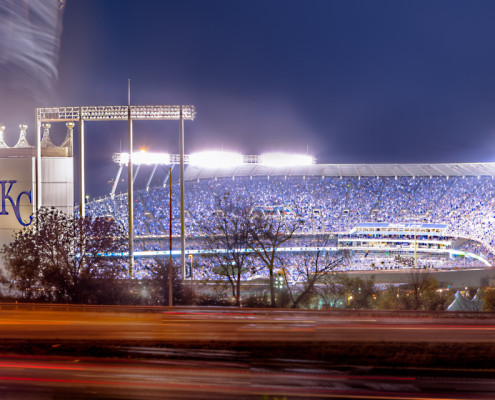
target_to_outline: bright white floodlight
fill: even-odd
[[[147,165],[154,165],[158,164],[163,165],[168,165],[171,163],[171,159],[170,154],[162,153],[148,153],[145,151],[141,151],[139,152],[134,152],[132,159],[133,164],[138,165],[142,164]],[[126,165],[129,161],[129,153],[120,153],[120,163]]]
[[[214,151],[206,151],[204,152],[196,153],[189,155],[189,164],[193,166],[205,168],[230,168],[238,166],[243,164],[243,156],[240,154],[232,152]]]
[[[272,167],[281,167],[302,166],[315,164],[315,160],[313,156],[282,153],[267,153],[259,156],[260,165],[261,164]]]

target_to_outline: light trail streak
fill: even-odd
[[[63,321],[22,321],[6,320],[2,320],[4,321],[0,321],[0,325],[4,324],[5,325],[67,325],[71,324],[71,322]]]

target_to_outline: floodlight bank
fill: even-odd
[[[275,168],[292,167],[315,165],[315,158],[307,155],[299,155],[280,153],[269,153],[261,156],[257,155],[242,155],[238,153],[231,152],[211,151],[207,151],[184,156],[184,163],[198,168],[221,169],[226,169],[249,164],[257,164]],[[141,151],[133,153],[132,161],[134,164],[157,165],[166,165],[179,164],[180,156],[175,154],[159,153],[150,153]],[[115,163],[126,166],[129,162],[129,153],[115,153],[112,158]]]

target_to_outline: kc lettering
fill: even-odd
[[[7,180],[3,181],[0,181],[1,199],[1,210],[0,215],[9,215],[6,209],[7,202],[10,202],[15,215],[19,223],[24,226],[27,226],[31,224],[33,219],[32,215],[29,216],[29,222],[25,223],[22,219],[20,213],[20,203],[23,196],[27,196],[30,203],[32,203],[32,191],[27,192],[25,191],[18,194],[17,198],[12,197],[11,192],[13,187],[18,181],[12,180]]]

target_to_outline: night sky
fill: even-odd
[[[495,161],[495,1],[425,1],[239,0],[68,0],[64,11],[58,67],[58,80],[54,81],[53,94],[37,101],[44,105],[125,105],[127,101],[127,80],[131,79],[131,104],[194,104],[197,110],[197,120],[186,123],[186,153],[209,149],[224,149],[249,154],[278,150],[313,154],[319,163],[357,163],[472,162]],[[103,195],[110,191],[107,181],[115,175],[117,166],[110,161],[112,153],[126,149],[126,123],[88,123],[88,184],[91,195]],[[135,146],[153,151],[178,152],[178,122],[135,123]],[[0,119],[21,118],[3,103]],[[0,69],[2,80],[16,81],[16,73]],[[32,128],[33,109],[19,108]]]

